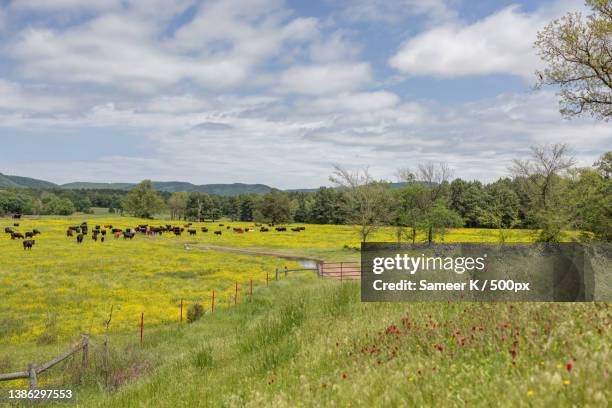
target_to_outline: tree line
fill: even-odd
[[[548,242],[560,240],[564,230],[579,230],[585,232],[584,236],[612,242],[612,152],[606,152],[592,167],[576,168],[565,144],[532,148],[530,157],[525,160],[515,160],[508,176],[488,184],[454,178],[448,165],[428,163],[399,171],[400,185],[374,179],[366,169],[350,171],[337,166],[330,178],[334,187],[322,187],[313,192],[286,192],[274,190],[266,194],[244,194],[231,197],[213,196],[199,192],[157,193],[150,181],[145,180],[129,192],[109,190],[56,190],[14,189],[0,191],[0,213],[45,214],[69,215],[77,211],[88,213],[94,207],[108,208],[111,212],[149,218],[163,214],[175,220],[196,221],[214,221],[223,217],[234,221],[284,223],[345,224],[355,225],[362,241],[366,241],[380,226],[394,226],[398,241],[415,241],[421,232],[430,242],[440,237],[450,227],[494,228],[500,231],[500,239],[504,240],[506,231],[513,228],[533,228],[539,231],[540,240]]]

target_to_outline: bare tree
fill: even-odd
[[[551,145],[531,146],[531,158],[526,160],[514,159],[511,171],[515,176],[522,177],[527,181],[532,190],[535,188],[535,192],[539,197],[541,204],[545,209],[549,206],[554,187],[559,175],[570,169],[575,163],[574,157],[569,156],[568,147],[566,144],[555,144]]]
[[[387,204],[388,198],[388,187],[386,183],[374,180],[366,168],[355,171],[350,171],[340,166],[336,165],[334,171],[330,177],[330,181],[337,185],[346,192],[348,201],[348,221],[356,227],[362,242],[367,242],[368,237],[382,226],[387,221],[389,213]]]
[[[528,210],[540,231],[540,240],[547,242],[558,241],[568,221],[567,206],[562,197],[560,177],[574,165],[575,161],[570,155],[566,144],[553,144],[544,146],[531,146],[531,157],[526,160],[514,160],[510,170],[522,184],[525,192],[530,197],[530,206]]]

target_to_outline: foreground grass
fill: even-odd
[[[358,284],[294,278],[258,290],[253,301],[206,316],[194,324],[161,328],[147,334],[143,348],[133,337],[112,337],[107,355],[101,345],[102,337],[94,337],[91,367],[78,375],[78,358],[66,368],[57,368],[45,375],[50,386],[76,386],[80,407],[269,406],[458,406],[467,404],[477,406],[608,406],[611,400],[610,379],[612,332],[611,326],[612,312],[608,304],[478,304],[474,303],[360,304]]]

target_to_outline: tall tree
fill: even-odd
[[[389,191],[387,183],[374,180],[369,173],[367,169],[359,170],[352,172],[339,166],[335,166],[335,170],[330,178],[330,180],[346,192],[348,200],[348,217],[347,221],[356,227],[360,238],[362,242],[366,242],[373,232],[379,229],[384,223],[388,222],[390,215],[388,204],[389,200]]]
[[[127,194],[123,202],[123,209],[134,216],[142,218],[152,218],[154,214],[158,213],[164,209],[164,202],[155,190],[150,180],[143,180]]]
[[[262,202],[259,210],[265,221],[276,223],[288,223],[292,221],[291,212],[291,202],[287,194],[281,192],[278,190],[274,189],[263,196]]]
[[[568,117],[584,114],[588,114],[606,121],[612,117],[612,0],[587,0],[586,4],[590,7],[593,13],[585,18],[579,13],[572,13],[552,22],[539,32],[535,44],[540,56],[547,65],[545,69],[537,72],[539,79],[537,85],[554,85],[560,87],[560,101],[561,113]]]
[[[529,197],[529,212],[537,227],[541,230],[539,240],[546,242],[557,242],[561,237],[563,229],[568,226],[569,218],[567,203],[563,197],[563,185],[561,181],[561,175],[565,174],[574,164],[574,159],[569,156],[567,144],[554,144],[547,146],[531,146],[531,158],[524,160],[515,159],[511,170],[517,177]]]
[[[174,192],[168,200],[168,208],[170,212],[170,216],[172,220],[177,219],[185,218],[185,214],[187,206],[188,193],[184,192]]]

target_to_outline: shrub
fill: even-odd
[[[187,309],[187,319],[188,323],[192,323],[198,320],[202,317],[204,313],[204,309],[202,305],[198,303],[196,303]]]

